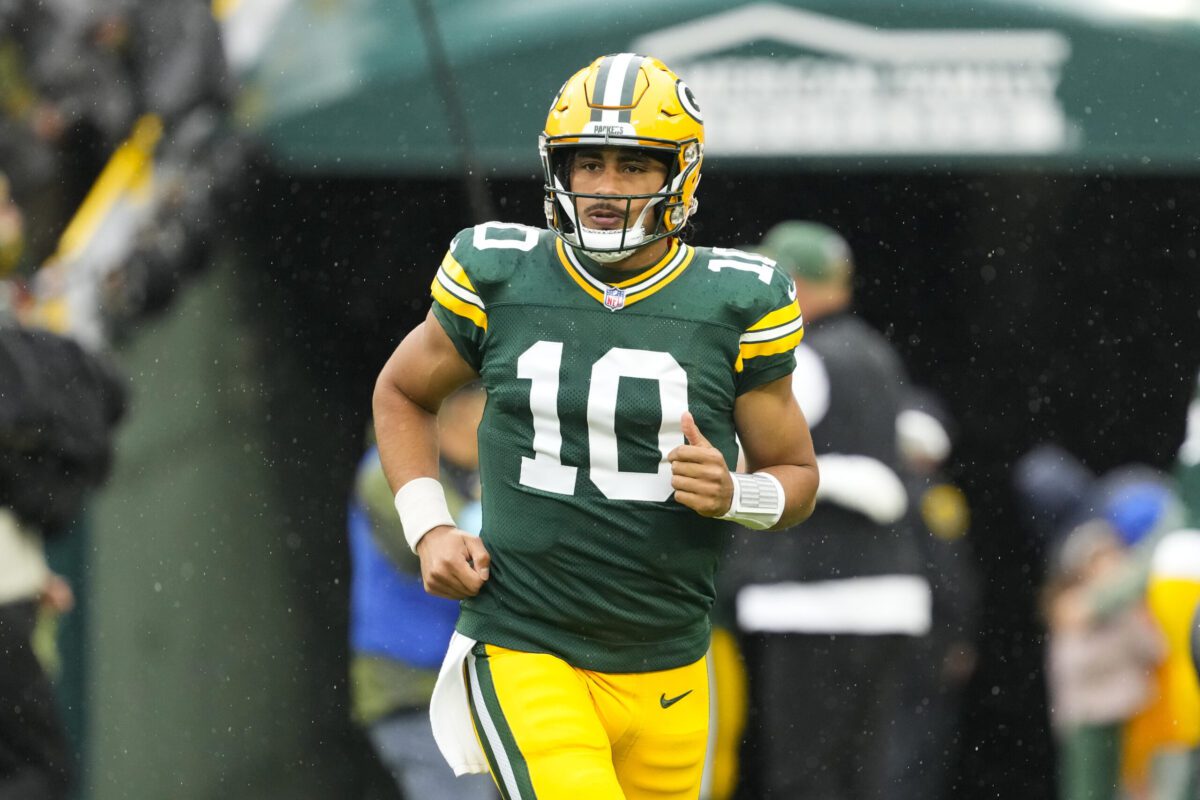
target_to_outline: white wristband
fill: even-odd
[[[442,525],[456,527],[447,505],[443,488],[437,479],[427,477],[420,477],[405,483],[396,494],[394,504],[399,515],[407,542],[414,554],[419,541],[429,530]]]
[[[731,472],[733,483],[733,497],[730,508],[720,519],[732,521],[755,530],[763,530],[771,527],[779,521],[784,510],[785,498],[781,483],[772,475],[766,472],[746,473]]]

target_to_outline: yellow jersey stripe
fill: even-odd
[[[798,317],[789,322],[776,327],[744,333],[739,339],[739,344],[748,344],[772,341],[783,337],[803,328],[803,317]]]
[[[801,312],[798,302],[793,300],[790,304],[775,310],[766,315],[747,329],[747,331],[754,331],[778,326],[788,322],[800,316]]]
[[[446,309],[472,322],[478,327],[487,331],[487,314],[483,309],[462,300],[455,296],[448,290],[435,278],[431,286],[431,292],[435,300]]]
[[[626,306],[648,297],[660,291],[677,278],[691,263],[695,255],[695,248],[687,247],[683,258],[679,265],[672,271],[653,285],[628,297],[626,301]]]
[[[441,267],[449,277],[461,286],[473,293],[477,293],[463,267],[448,250],[441,264]]]
[[[632,278],[610,285],[619,289],[631,286],[644,286],[626,295],[623,305],[628,306],[658,292],[681,274],[694,259],[695,249],[673,241],[666,255],[656,265]],[[562,240],[557,240],[556,245],[561,264],[577,285],[598,302],[604,303],[605,291],[610,286],[590,275],[577,263]]]
[[[655,264],[632,278],[613,284],[614,287],[626,289],[644,284],[643,288],[648,288],[653,284],[663,279],[668,271],[673,271],[673,265],[679,251],[680,245],[676,240],[672,240],[665,255]],[[641,289],[633,289],[635,293]]]
[[[568,274],[588,295],[599,302],[603,303],[604,299],[604,293],[589,283],[575,266],[571,262],[568,256],[563,241],[557,240],[556,245],[560,261]]]
[[[740,345],[738,358],[735,364],[735,371],[742,372],[744,361],[756,357],[774,355],[790,351],[796,347],[803,338],[804,330],[801,328],[783,337],[764,342],[745,343]]]

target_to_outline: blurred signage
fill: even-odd
[[[1075,150],[1079,137],[1057,94],[1063,69],[1072,51],[1068,39],[1055,30],[884,29],[774,3],[755,3],[655,31],[632,42],[633,51],[654,54],[672,66],[692,86],[705,116],[709,154],[737,156],[939,154],[1052,154]]]

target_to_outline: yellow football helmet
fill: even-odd
[[[704,130],[702,116],[690,88],[670,69],[656,58],[628,53],[602,56],[567,80],[553,102],[538,145],[545,176],[545,212],[549,226],[560,238],[601,261],[617,261],[649,243],[679,233],[697,207],[696,195],[703,155]],[[582,145],[644,148],[668,163],[667,182],[658,192],[648,195],[610,196],[606,199],[626,201],[626,221],[633,200],[650,199],[637,221],[618,231],[593,231],[578,224],[577,200],[599,197],[572,192],[569,183],[569,152]],[[645,225],[647,212],[654,214],[651,225]]]

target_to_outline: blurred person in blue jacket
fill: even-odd
[[[491,800],[496,794],[489,779],[481,774],[457,779],[436,748],[429,717],[430,697],[458,615],[458,603],[428,594],[423,590],[419,559],[409,550],[376,449],[373,445],[361,460],[348,520],[352,565],[351,614],[351,686],[354,716],[365,728],[379,756],[408,800],[431,798],[461,798],[465,800]],[[477,435],[485,398],[481,389],[474,385],[465,387],[443,403],[438,419],[441,475],[450,509],[463,530],[477,534],[482,524]]]
[[[1058,613],[1065,608],[1070,612],[1072,596],[1102,585],[1129,564],[1129,545],[1108,521],[1097,517],[1078,526],[1064,536],[1050,563],[1044,595],[1044,613],[1047,621],[1046,670],[1051,722],[1056,735],[1059,797],[1063,800],[1101,800],[1117,798],[1121,782],[1121,753],[1123,734],[1130,720],[1148,706],[1154,695],[1153,674],[1165,655],[1165,644],[1144,603],[1133,601],[1103,618],[1085,619]]]

